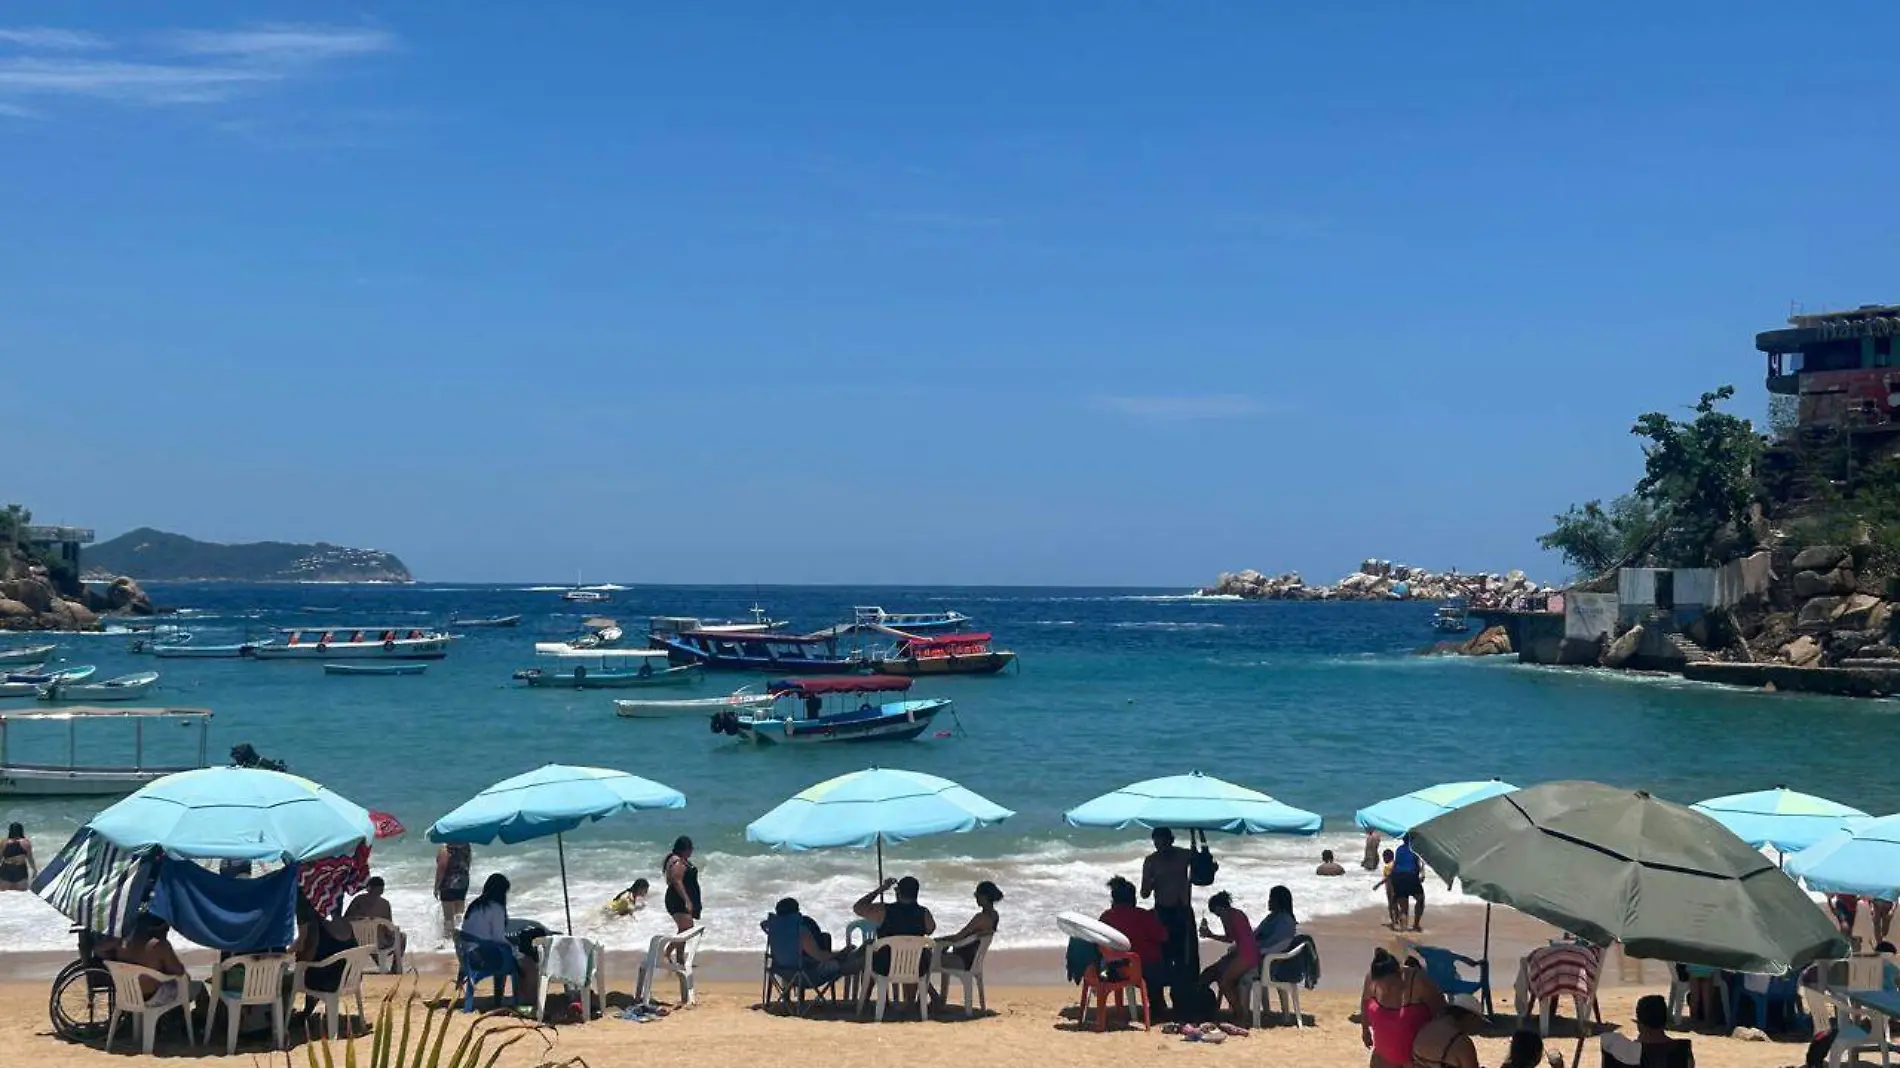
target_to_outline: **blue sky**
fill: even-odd
[[[1244,565],[1332,577],[1370,554],[1429,565],[1561,572],[1533,540],[1568,502],[1620,492],[1638,471],[1631,418],[1732,381],[1750,414],[1765,404],[1752,336],[1790,311],[1897,299],[1894,116],[1900,6],[1272,4],[456,4],[362,8],[307,3],[11,4],[0,15],[0,360],[10,393],[0,428],[0,496],[109,534],[144,524],[219,540],[320,539],[392,549],[428,579],[679,581],[1195,584]]]

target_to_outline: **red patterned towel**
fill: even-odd
[[[362,887],[367,879],[370,847],[363,843],[352,855],[320,859],[303,864],[299,873],[299,884],[302,894],[325,916],[333,916],[341,906],[345,895]]]
[[[1593,999],[1602,957],[1602,950],[1578,945],[1557,945],[1537,949],[1526,957],[1523,966],[1529,973],[1529,991],[1533,997],[1540,1000],[1572,995],[1587,1001]]]

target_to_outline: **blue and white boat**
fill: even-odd
[[[790,635],[767,632],[741,632],[696,630],[670,634],[652,633],[648,639],[654,648],[665,651],[675,663],[703,665],[714,669],[762,671],[785,674],[830,674],[860,670],[863,662],[859,653],[841,651],[839,645],[840,632],[836,629],[811,635]]]
[[[194,637],[192,632],[176,626],[166,625],[157,625],[134,639],[128,644],[128,651],[137,654],[155,654],[158,649],[186,646],[192,642]]]
[[[429,665],[421,662],[408,663],[372,664],[327,663],[322,666],[326,675],[353,676],[379,676],[420,675],[424,673]]]
[[[93,665],[78,665],[68,667],[24,673],[16,672],[0,678],[0,697],[17,697],[36,696],[42,687],[58,682],[77,682],[85,680],[95,673],[96,669]]]
[[[273,638],[234,644],[208,645],[158,645],[149,650],[157,658],[226,659],[254,657],[259,647],[273,644]]]
[[[873,704],[872,695],[906,692],[912,680],[893,676],[843,676],[780,680],[767,688],[778,701],[772,710],[757,712],[722,711],[711,717],[711,731],[762,744],[820,744],[824,743],[913,740],[929,729],[936,716],[952,707],[948,699],[902,700]],[[834,698],[828,711],[826,698]]]
[[[38,695],[39,700],[88,703],[131,701],[142,697],[156,685],[161,676],[155,670],[121,676],[97,683],[90,683],[65,675],[39,688]]]
[[[860,627],[880,627],[912,633],[959,628],[970,621],[970,617],[954,610],[939,612],[889,612],[878,606],[855,606],[853,622]]]
[[[537,656],[547,661],[547,666],[524,669],[514,673],[514,678],[539,688],[608,689],[687,685],[697,681],[702,669],[696,665],[670,666],[665,651],[646,649],[596,648],[576,649],[564,643],[541,643],[536,646]]]

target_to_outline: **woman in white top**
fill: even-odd
[[[507,895],[510,887],[509,879],[496,872],[488,877],[479,896],[469,904],[463,918],[461,934],[485,944],[479,952],[506,952],[514,954],[519,975],[515,987],[515,1000],[520,1003],[525,992],[538,989],[538,975],[534,959],[516,951],[508,939]]]

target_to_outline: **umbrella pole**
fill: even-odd
[[[1485,972],[1487,977],[1484,1008],[1487,1017],[1493,1014],[1492,993],[1488,978],[1490,970],[1489,954],[1491,938],[1492,903],[1487,902],[1486,907],[1483,934],[1481,958],[1485,963]]]
[[[876,836],[876,852],[879,892],[878,896],[881,900],[883,896],[882,886],[884,881],[884,866],[882,854],[882,840],[881,833]]]
[[[564,908],[567,929],[565,933],[572,936],[574,932],[569,894],[564,847],[564,836],[557,833],[557,847],[563,893]]]

